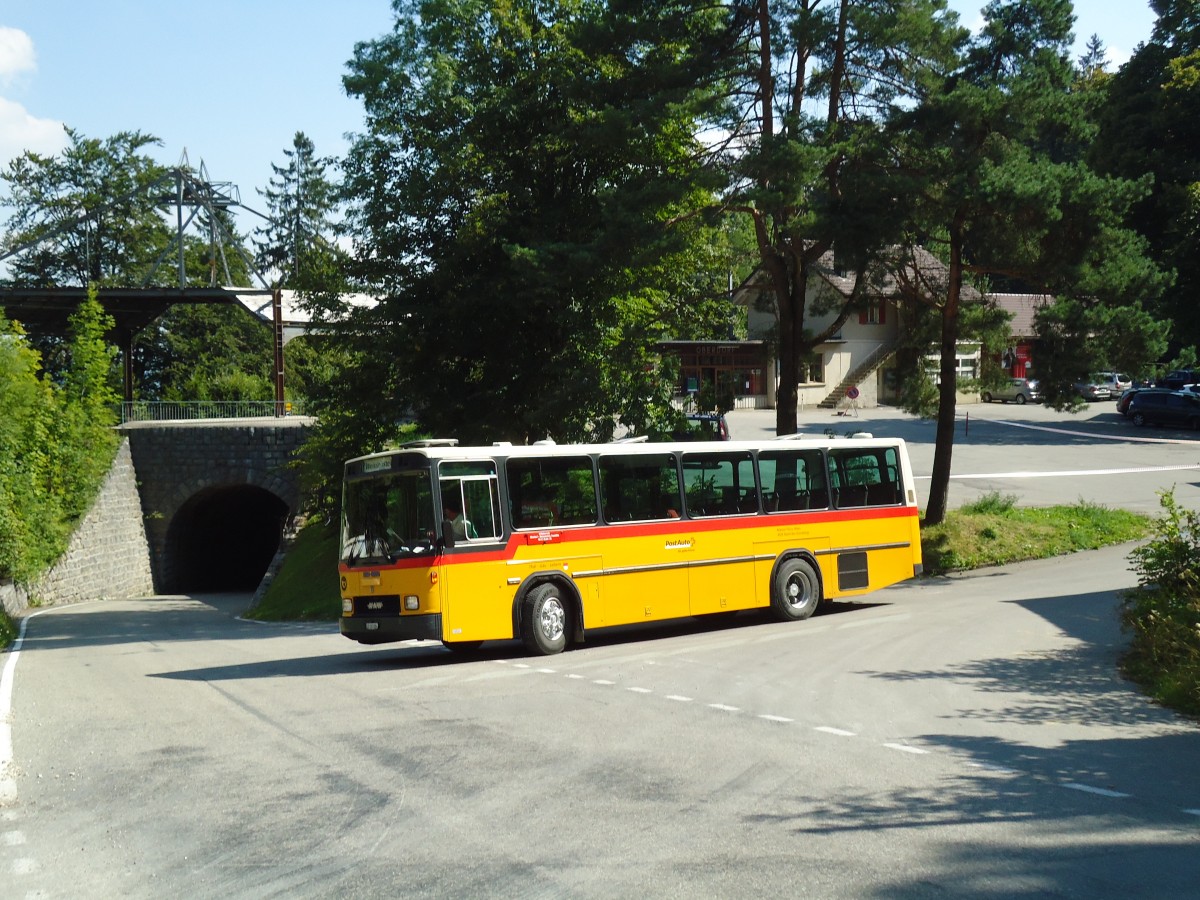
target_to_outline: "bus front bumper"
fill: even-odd
[[[416,639],[441,641],[442,637],[442,622],[440,614],[372,617],[366,616],[343,616],[340,620],[340,631],[343,636],[364,644],[375,644]]]

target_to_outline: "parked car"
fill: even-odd
[[[981,393],[982,402],[989,403],[995,400],[1006,402],[1012,401],[1021,404],[1040,401],[1041,395],[1037,380],[1020,378],[1011,378],[1008,385],[992,390],[986,390]]]
[[[1111,399],[1112,393],[1110,389],[1106,384],[1096,381],[1086,381],[1076,382],[1073,387],[1076,392],[1086,401],[1094,401]]]
[[[1171,390],[1179,390],[1185,385],[1200,382],[1200,370],[1190,369],[1180,369],[1171,371],[1157,381],[1157,386],[1167,388]]]
[[[1117,397],[1126,390],[1134,386],[1131,378],[1122,373],[1109,371],[1093,372],[1091,379],[1094,383],[1103,384],[1108,387],[1112,396]]]
[[[724,415],[717,413],[690,413],[686,415],[687,429],[681,432],[677,432],[673,435],[676,440],[685,441],[725,441],[730,440],[730,432]]]
[[[1195,429],[1200,427],[1200,395],[1179,391],[1146,390],[1138,392],[1130,401],[1127,414],[1134,424],[1138,426],[1149,424],[1165,425]]]
[[[1156,392],[1169,393],[1168,389],[1152,387],[1135,387],[1124,391],[1116,401],[1116,406],[1117,412],[1123,415],[1128,415],[1128,408],[1134,396],[1142,392],[1149,391]]]

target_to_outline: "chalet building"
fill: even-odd
[[[1010,325],[1011,343],[1002,356],[1000,364],[1012,377],[1029,378],[1036,377],[1032,354],[1035,314],[1040,308],[1052,302],[1053,298],[1045,294],[990,293],[988,298],[1011,315]]]
[[[888,274],[863,293],[861,307],[850,314],[836,333],[815,348],[803,363],[798,395],[799,408],[872,407],[895,400],[893,361],[905,328],[900,280]],[[702,387],[723,379],[734,387],[734,408],[775,408],[779,369],[774,355],[777,321],[772,294],[765,284],[765,272],[758,270],[733,292],[735,301],[746,310],[748,341],[671,341],[660,344],[661,351],[679,356],[682,368],[677,393],[695,395]],[[817,334],[833,322],[855,288],[855,274],[837,268],[832,252],[821,258],[809,283],[806,298],[806,329]],[[919,250],[904,279],[938,285],[946,282],[946,267],[931,254]],[[975,378],[979,376],[980,354],[977,344],[964,345],[958,359],[959,377]],[[964,302],[979,301],[978,293],[964,285]],[[964,402],[978,401],[978,395],[962,395]],[[932,363],[931,376],[937,377],[937,362]]]

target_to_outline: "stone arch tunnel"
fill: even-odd
[[[275,419],[209,420],[126,424],[121,429],[128,438],[142,505],[155,590],[159,593],[254,592],[280,544],[284,528],[300,507],[301,496],[298,475],[290,464],[307,433],[311,419],[290,417]]]

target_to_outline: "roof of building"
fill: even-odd
[[[1034,320],[1037,310],[1053,301],[1053,296],[1046,294],[1005,293],[989,292],[987,296],[1000,308],[1010,313],[1012,318],[1009,324],[1011,333],[1015,338],[1026,338],[1035,335]]]
[[[932,253],[921,247],[914,247],[903,258],[898,251],[892,258],[884,258],[867,276],[871,280],[866,292],[869,297],[898,298],[911,291],[918,290],[926,294],[943,295],[947,289],[949,268]],[[815,262],[814,274],[843,296],[849,298],[855,289],[857,282],[856,274],[838,266],[833,251],[828,251]],[[752,295],[760,292],[767,279],[766,270],[760,265],[734,292],[735,302],[748,303]],[[962,284],[962,298],[963,302],[975,302],[981,299],[981,294],[969,284]]]

